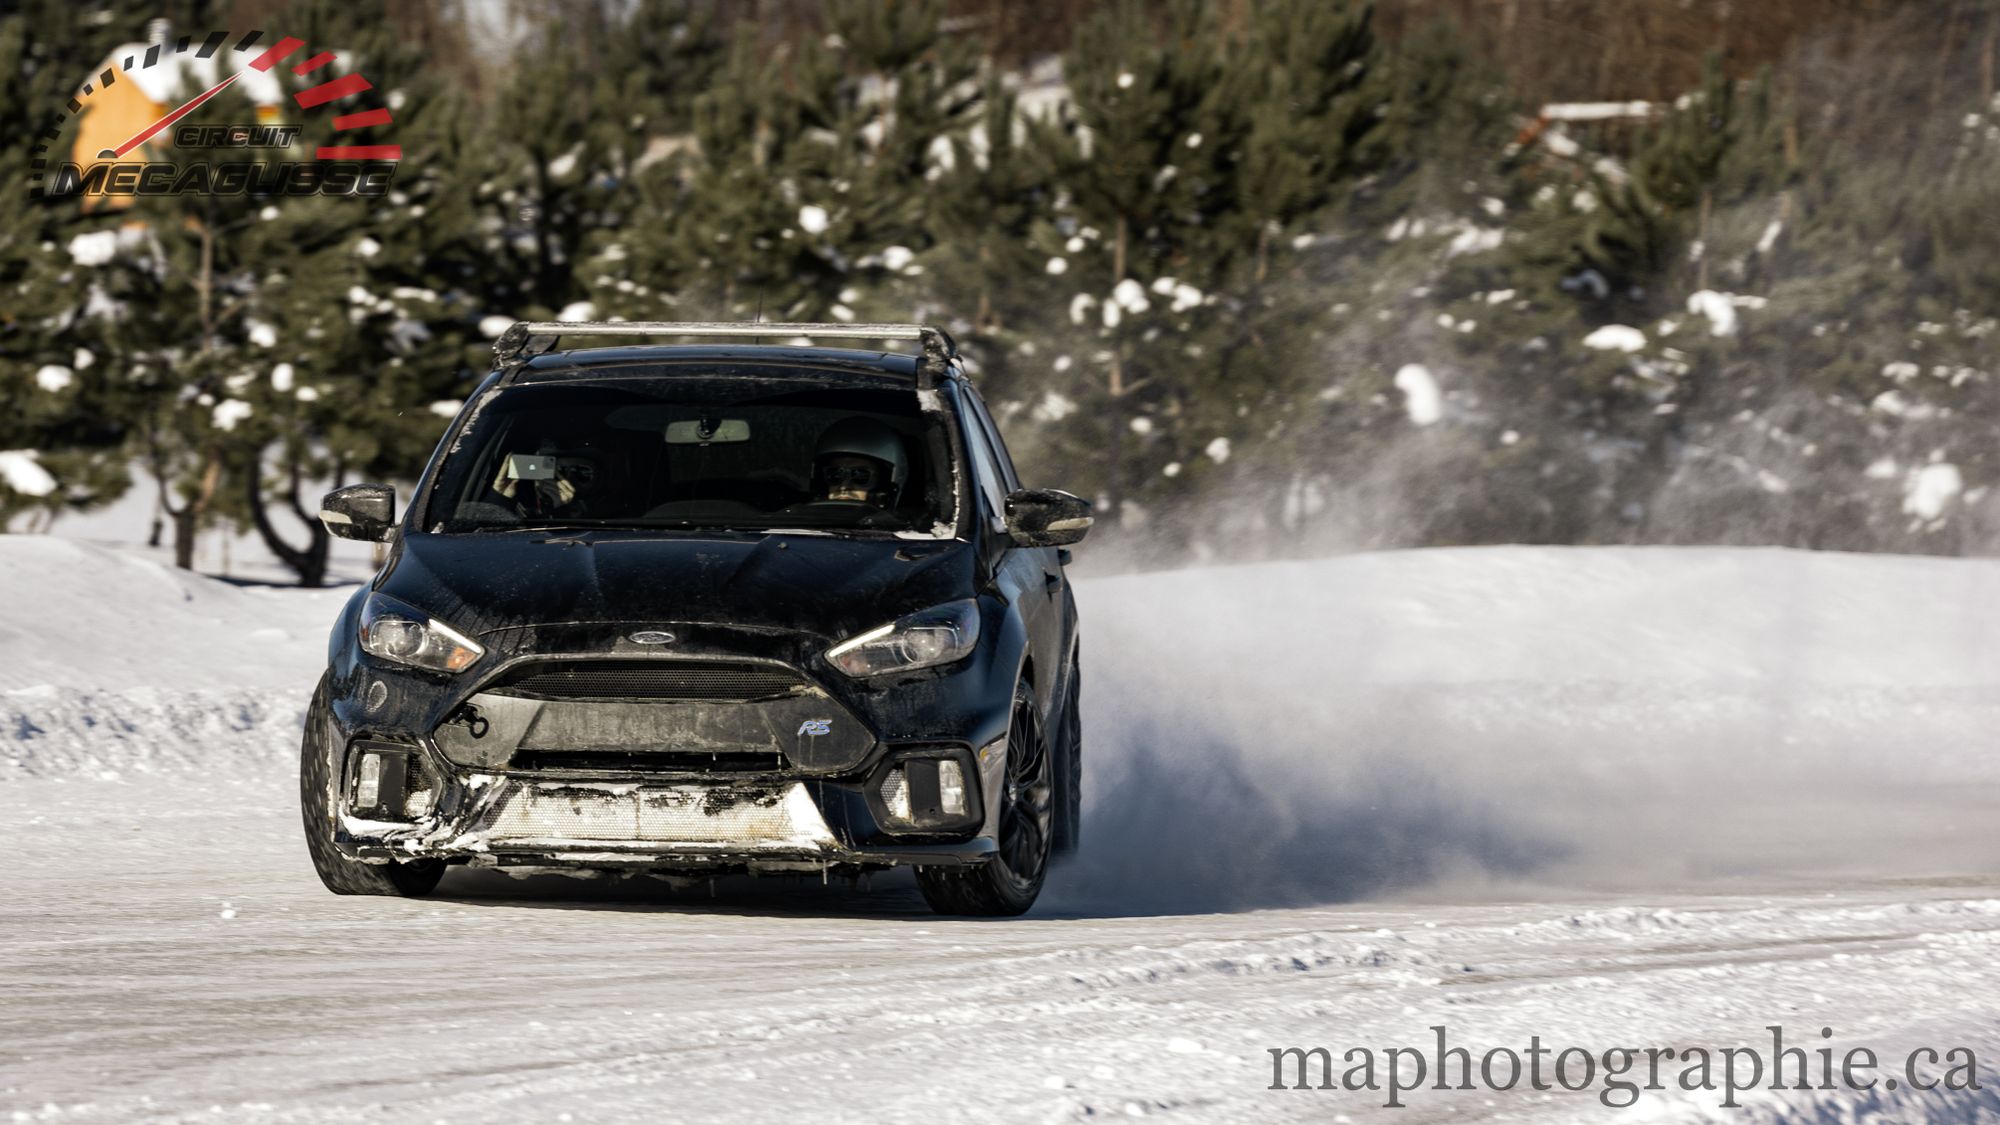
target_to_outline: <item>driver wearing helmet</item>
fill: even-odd
[[[813,464],[813,494],[816,502],[864,503],[880,509],[893,509],[899,501],[908,471],[907,459],[901,438],[883,422],[857,415],[837,422],[825,429],[816,446]]]

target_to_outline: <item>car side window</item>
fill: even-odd
[[[985,499],[987,518],[991,521],[1003,521],[1005,514],[1005,492],[1002,478],[989,441],[974,410],[967,410],[962,418],[969,459],[975,479]]]
[[[1009,492],[1020,489],[1022,485],[1010,455],[998,431],[997,423],[976,391],[971,391],[969,396],[974,405],[976,414],[984,429],[984,433],[997,465],[1001,472],[1001,477],[1005,490]]]

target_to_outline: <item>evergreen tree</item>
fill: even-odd
[[[82,4],[61,0],[32,0],[0,15],[0,103],[15,108],[0,123],[0,449],[37,466],[32,488],[15,487],[0,473],[0,529],[17,513],[35,508],[45,521],[64,511],[93,507],[116,498],[130,486],[125,456],[130,414],[115,358],[105,352],[88,327],[115,312],[103,294],[89,286],[83,264],[120,246],[116,216],[80,213],[75,200],[41,198],[29,189],[68,152],[59,143],[38,154],[50,123],[115,45],[160,12],[157,5],[128,0]],[[185,5],[196,19],[204,6]]]
[[[620,242],[616,288],[623,296],[606,302],[622,310],[654,306],[653,293],[671,293],[684,315],[739,319],[804,320],[853,317],[863,294],[924,270],[915,259],[925,244],[929,190],[940,150],[969,126],[978,98],[971,44],[940,32],[941,4],[848,0],[828,7],[828,36],[798,45],[796,56],[766,57],[752,28],[741,31],[712,88],[695,102],[693,144],[676,159],[647,170],[647,209],[668,221],[633,233],[629,250]]]
[[[468,181],[472,123],[457,85],[429,60],[441,45],[425,39],[437,26],[401,27],[417,10],[375,2],[320,4],[293,14],[313,42],[336,44],[370,76],[395,118],[382,134],[403,148],[391,193],[383,199],[311,199],[260,209],[251,257],[269,270],[254,281],[249,314],[279,342],[261,356],[255,377],[230,388],[243,416],[232,432],[221,511],[257,530],[269,550],[308,586],[324,580],[329,541],[304,490],[351,478],[406,479],[430,450],[449,411],[486,365],[486,339],[478,332],[486,285]],[[322,115],[306,117],[302,148],[333,139]]]
[[[1158,26],[1142,7],[1126,3],[1084,22],[1064,66],[1074,104],[1067,130],[1036,133],[1058,197],[1064,283],[1072,285],[1063,397],[1081,406],[1072,413],[1045,399],[1040,414],[1067,431],[1069,448],[1096,450],[1099,497],[1128,525],[1144,518],[1145,506],[1133,502],[1213,486],[1285,432],[1287,405],[1302,378],[1312,312],[1288,271],[1292,236],[1308,218],[1341,200],[1366,170],[1367,139],[1380,116],[1382,95],[1369,81],[1375,55],[1367,11],[1285,0],[1265,7],[1247,36],[1225,36],[1212,4],[1173,4]]]
[[[1372,8],[1308,3],[1272,3],[1259,8],[1244,62],[1234,70],[1244,78],[1253,102],[1243,156],[1243,219],[1254,227],[1257,239],[1256,282],[1267,277],[1272,240],[1286,234],[1291,225],[1333,203],[1352,179],[1373,169],[1368,141],[1380,123],[1383,94],[1375,74],[1376,53],[1372,29]]]
[[[468,348],[482,305],[463,291],[480,257],[472,237],[458,155],[465,120],[417,45],[396,38],[395,13],[380,3],[302,5],[292,13],[294,30],[362,65],[395,112],[407,160],[394,192],[385,199],[203,195],[144,197],[118,215],[96,215],[69,273],[32,291],[84,295],[85,308],[65,320],[65,340],[101,359],[77,388],[154,478],[161,512],[172,522],[176,562],[192,565],[195,533],[222,517],[255,527],[276,556],[312,585],[324,576],[327,539],[300,492],[311,482],[420,461],[440,422],[427,408],[465,385]],[[233,124],[245,118],[244,106],[225,96],[200,107],[188,124]],[[325,115],[308,115],[295,155],[333,137]],[[241,158],[235,150],[178,147],[174,156],[185,164]],[[287,92],[328,75],[299,80],[278,68]],[[283,531],[272,510],[288,512],[297,529]],[[75,212],[75,200],[50,204]]]
[[[1036,134],[1058,193],[1064,283],[1074,291],[1067,312],[1073,333],[1065,354],[1069,394],[1043,400],[1041,417],[1057,424],[1074,415],[1074,445],[1101,450],[1094,481],[1106,514],[1125,520],[1131,483],[1128,444],[1154,431],[1151,418],[1132,424],[1146,409],[1134,397],[1147,392],[1159,411],[1175,408],[1166,382],[1188,359],[1155,326],[1135,319],[1154,310],[1154,297],[1163,296],[1182,330],[1207,296],[1204,277],[1181,278],[1188,269],[1207,274],[1227,265],[1212,252],[1225,249],[1232,233],[1216,229],[1236,204],[1233,170],[1245,118],[1226,67],[1218,21],[1212,6],[1191,1],[1174,4],[1162,31],[1141,6],[1126,1],[1081,23],[1063,67],[1072,102],[1065,128]],[[1183,285],[1180,310],[1172,310],[1174,286]],[[1157,281],[1167,293],[1148,290]]]
[[[1047,304],[1048,246],[1057,243],[1051,226],[1053,193],[1046,169],[1031,157],[1029,132],[1049,126],[1021,120],[1017,97],[998,81],[988,80],[979,121],[962,136],[952,137],[950,164],[939,170],[929,196],[929,235],[937,265],[928,278],[935,299],[969,319],[972,338],[1002,335],[1008,325],[1024,322]]]

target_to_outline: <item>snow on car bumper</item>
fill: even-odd
[[[823,819],[801,785],[755,790],[716,786],[587,785],[567,782],[541,782],[516,785],[483,829],[489,842],[506,846],[563,846],[580,841],[596,843],[795,850],[824,850],[835,842]]]
[[[981,862],[994,852],[990,837],[947,843],[844,845],[829,825],[822,805],[829,797],[823,786],[817,798],[809,782],[777,780],[765,783],[687,783],[562,780],[471,773],[447,788],[456,798],[441,803],[441,810],[411,823],[342,816],[335,844],[351,858],[375,862],[421,858],[460,860],[476,865],[532,865],[682,869],[743,868],[774,871],[917,864],[946,866]]]

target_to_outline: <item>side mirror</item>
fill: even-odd
[[[359,541],[380,542],[388,539],[395,525],[395,493],[390,486],[374,484],[358,484],[341,488],[326,494],[321,503],[319,518],[329,533],[337,537]]]
[[[1069,493],[1053,489],[1021,489],[1006,496],[1006,526],[1015,545],[1030,547],[1060,546],[1075,543],[1084,538],[1093,523],[1092,506],[1088,501]]]

